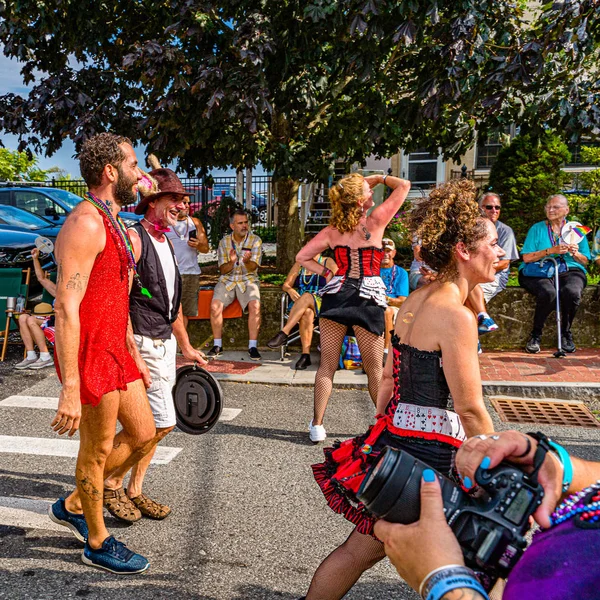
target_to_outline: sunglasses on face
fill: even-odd
[[[495,210],[500,211],[501,209],[502,208],[498,205],[484,205],[484,208],[487,210]]]

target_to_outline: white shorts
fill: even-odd
[[[176,377],[176,356],[177,344],[173,334],[170,339],[163,340],[157,339],[135,334],[134,338],[143,359],[148,367],[152,381],[151,387],[147,389],[147,394],[154,419],[156,428],[164,428],[176,426],[176,419],[174,403],[172,393]]]
[[[503,290],[499,283],[497,277],[494,281],[485,283],[479,284],[484,294],[484,297],[486,304],[496,295]]]

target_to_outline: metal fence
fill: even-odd
[[[211,237],[218,240],[224,233],[224,225],[215,223],[214,217],[221,202],[227,200],[228,205],[231,209],[236,204],[246,209],[250,215],[254,231],[266,241],[275,240],[275,202],[271,175],[251,176],[251,182],[247,181],[246,177],[243,173],[239,180],[234,176],[221,176],[212,178],[180,177],[181,182],[186,190],[190,191],[191,201],[191,214],[198,214],[206,228],[209,234],[214,230]],[[84,180],[57,180],[53,179],[49,182],[37,183],[28,182],[27,186],[40,186],[60,188],[82,196],[87,192],[87,186]],[[135,204],[126,207],[122,210],[129,212],[134,212]],[[249,200],[247,193],[251,189]]]

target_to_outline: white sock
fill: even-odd
[[[40,352],[40,357],[38,357],[42,360],[46,360],[50,359],[50,353],[48,352]]]
[[[256,348],[257,346],[257,340],[249,340],[249,348]]]
[[[222,347],[222,340],[220,337],[219,339],[215,338],[214,341],[214,345],[220,347]]]
[[[27,351],[27,354],[26,359],[30,360],[33,359],[37,359],[37,353],[34,351]]]
[[[477,314],[478,319],[483,319],[490,318],[489,314],[488,313],[484,311],[485,312],[481,312]]]

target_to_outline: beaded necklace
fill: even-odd
[[[556,509],[550,518],[552,526],[555,526],[565,521],[574,517],[578,517],[580,521],[584,521],[592,523],[600,521],[600,479],[597,482],[586,488],[566,498]]]
[[[117,213],[116,219],[106,204],[100,199],[96,197],[88,191],[86,199],[106,216],[111,224],[124,251],[128,260],[128,269],[133,269],[134,273],[134,279],[139,287],[142,295],[152,298],[150,291],[144,287],[138,274],[133,248],[125,226],[122,220]]]

